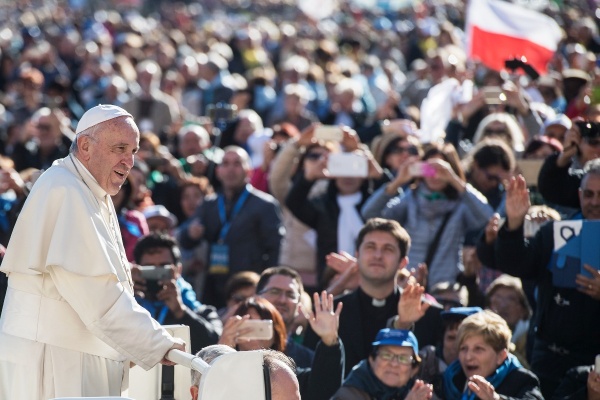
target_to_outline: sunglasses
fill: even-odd
[[[305,159],[315,161],[320,159],[325,154],[321,153],[306,153],[305,155]]]
[[[418,155],[418,150],[416,147],[412,146],[406,147],[397,146],[390,148],[388,152],[390,154],[401,154],[406,153],[410,155]]]
[[[484,130],[484,134],[487,135],[505,135],[508,133],[506,129],[504,128],[499,128],[495,129],[491,128],[487,128]]]
[[[499,175],[492,174],[482,169],[482,172],[489,181],[491,181],[499,183],[502,181],[502,177],[498,176]]]

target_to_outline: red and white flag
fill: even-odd
[[[495,0],[470,0],[466,17],[467,54],[470,59],[479,60],[487,67],[496,70],[504,69],[504,60],[525,56],[529,64],[542,74],[546,72],[547,66],[553,55],[562,36],[561,29],[553,19],[543,14],[505,1]]]

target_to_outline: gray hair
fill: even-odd
[[[236,350],[226,345],[210,345],[200,350],[196,355],[209,364],[222,355],[236,352]],[[192,370],[191,373],[192,385],[198,387],[199,387],[200,381],[202,375],[199,371]]]
[[[583,176],[580,187],[581,188],[583,189],[585,184],[587,180],[586,177],[592,174],[599,176],[600,176],[600,158],[595,158],[585,163],[583,170],[584,175]]]
[[[74,154],[75,155],[77,154],[79,150],[77,141],[79,137],[87,136],[91,138],[93,140],[98,140],[98,134],[99,126],[102,124],[97,124],[84,130],[75,135],[70,147],[70,153]]]

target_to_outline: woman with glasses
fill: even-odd
[[[420,380],[415,379],[421,360],[418,354],[418,342],[412,331],[391,329],[386,328],[379,331],[375,340],[372,344],[373,348],[369,357],[358,364],[350,373],[339,390],[333,395],[332,400],[429,400],[432,395],[432,386]]]
[[[418,158],[422,155],[422,149],[419,141],[416,136],[410,135],[403,131],[396,131],[382,134],[376,137],[371,143],[371,150],[374,157],[381,167],[383,172],[382,177],[375,182],[375,189],[379,189],[378,188],[394,179],[401,166],[410,160]],[[407,129],[412,130],[410,123],[407,120]]]
[[[455,283],[462,266],[462,247],[466,232],[484,227],[494,212],[485,198],[477,190],[467,183],[455,149],[451,144],[431,144],[420,162],[413,161],[402,167],[395,179],[369,198],[362,209],[363,219],[381,217],[396,220],[406,229],[411,238],[408,268],[417,268],[420,263],[428,264],[428,289],[441,282]],[[402,186],[413,180],[415,181],[407,190],[403,190]]]
[[[511,331],[504,319],[491,311],[487,310],[472,315],[464,319],[458,330],[458,359],[448,366],[444,374],[441,398],[448,400],[472,400],[476,399],[491,400],[503,398],[520,399],[543,399],[540,389],[539,381],[535,374],[522,367],[516,357],[510,353]]]

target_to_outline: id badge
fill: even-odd
[[[229,273],[229,249],[228,245],[222,244],[214,244],[211,246],[210,261],[210,266],[208,272],[209,274],[213,274],[220,275]]]

